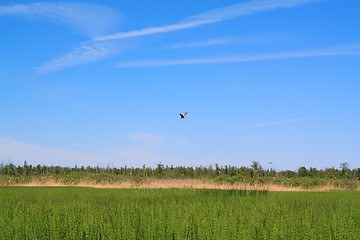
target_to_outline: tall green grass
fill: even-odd
[[[68,187],[0,187],[0,239],[360,239],[360,192],[352,191],[310,192],[276,192],[254,191],[187,189],[103,189]]]

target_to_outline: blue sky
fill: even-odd
[[[347,161],[352,169],[360,167],[360,95],[360,34],[358,30],[360,2],[356,0],[295,0],[153,1],[90,1],[64,2],[4,1],[0,5],[0,162],[22,164],[25,160],[31,164],[74,166],[154,166],[160,162],[166,165],[207,166],[211,164],[249,166],[256,160],[264,167],[295,170],[301,166],[318,168],[337,167]],[[186,119],[179,119],[179,113],[189,112]]]

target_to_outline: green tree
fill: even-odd
[[[300,167],[298,170],[298,176],[300,177],[304,177],[308,176],[308,172],[306,168],[303,166],[304,167]]]
[[[261,166],[260,166],[259,162],[255,161],[252,161],[253,165],[252,163],[251,168],[253,168],[254,171],[258,171]]]
[[[343,177],[346,176],[348,176],[350,172],[349,165],[347,162],[342,163],[340,164],[341,174]]]

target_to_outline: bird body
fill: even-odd
[[[179,116],[180,114],[180,118],[185,118],[185,116],[189,113],[188,112],[181,114],[180,112]]]

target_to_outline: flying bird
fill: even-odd
[[[180,118],[185,118],[185,116],[189,113],[188,112],[181,114],[180,112],[179,116],[180,114]]]

